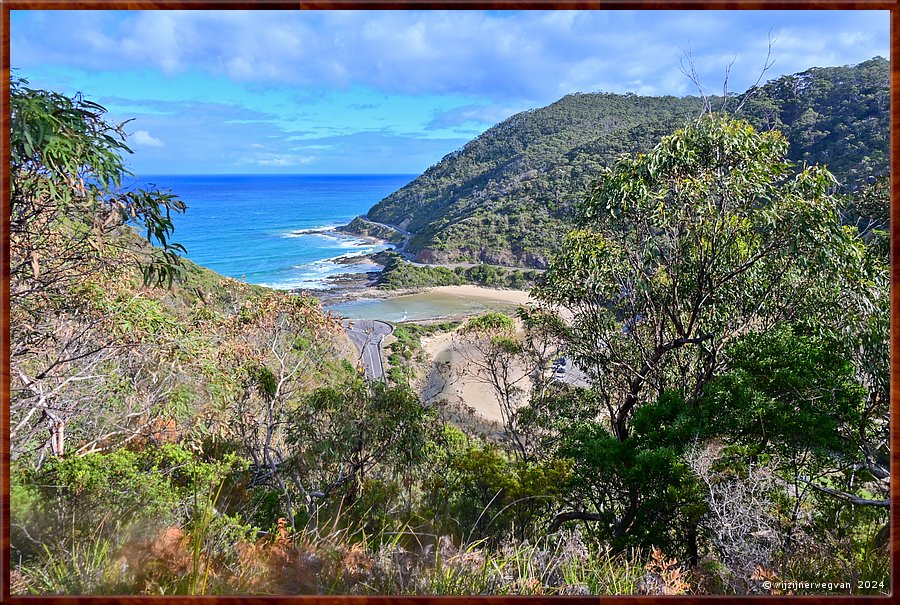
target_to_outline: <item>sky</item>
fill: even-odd
[[[128,157],[129,168],[139,175],[288,173],[293,174],[417,174],[505,118],[524,110],[541,107],[573,92],[603,92],[685,96],[698,91],[680,67],[688,52],[705,93],[720,95],[729,64],[728,90],[741,93],[760,78],[771,40],[771,64],[762,81],[814,67],[854,64],[878,56],[889,57],[889,11],[11,11],[10,61],[15,74],[28,80],[31,86],[71,94],[78,92],[108,108],[111,122],[134,118],[126,127],[134,154]]]

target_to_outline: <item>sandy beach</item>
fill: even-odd
[[[424,337],[420,340],[430,365],[422,392],[423,402],[456,412],[458,419],[474,414],[480,424],[484,421],[495,426],[502,424],[502,413],[493,388],[474,375],[474,367],[471,360],[475,352],[464,348],[451,331]],[[533,305],[537,303],[527,291],[485,287],[474,285],[457,285],[425,288],[408,291],[388,291],[369,288],[363,296],[368,299],[367,305],[375,305],[373,312],[381,319],[396,322],[407,320],[407,310],[411,314],[422,305],[423,313],[408,320],[424,323],[454,319],[464,319],[494,309],[513,315],[517,306]],[[465,301],[479,302],[474,309],[466,308]],[[402,313],[402,317],[393,317]]]
[[[438,320],[443,321],[470,317],[492,311],[499,311],[513,315],[518,306],[536,304],[526,291],[483,287],[471,285],[423,288],[412,291],[382,290],[374,288],[354,292],[345,299],[319,297],[325,307],[340,316],[355,319],[377,319],[395,323],[410,321],[428,322]]]
[[[496,288],[490,288],[474,285],[458,285],[456,286],[443,286],[428,288],[430,292],[480,299],[500,301],[518,305],[535,304],[536,302],[527,291]]]
[[[475,381],[466,375],[465,369],[467,365],[460,352],[453,347],[453,333],[444,333],[431,337],[422,338],[422,346],[433,363],[432,370],[422,394],[423,402],[427,404],[441,404],[456,407],[470,408],[477,415],[489,421],[502,423],[502,416],[498,402],[489,385]]]

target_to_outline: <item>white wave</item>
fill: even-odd
[[[381,266],[374,263],[345,263],[337,262],[341,259],[356,258],[367,256],[381,250],[381,247],[376,246],[362,249],[349,251],[335,256],[298,265],[294,265],[292,269],[305,270],[312,268],[317,271],[326,266],[336,266],[345,270],[341,271],[347,273],[360,271],[352,271],[349,269],[363,265],[363,266],[372,267],[372,270]]]
[[[317,235],[332,240],[321,250],[330,252],[336,256],[291,266],[292,275],[276,281],[260,284],[269,287],[279,289],[304,289],[325,290],[337,287],[332,278],[341,275],[366,273],[379,270],[381,265],[370,262],[344,262],[348,259],[363,257],[385,249],[387,245],[377,244],[349,235],[325,231],[337,225],[295,230],[279,234],[280,237],[300,237],[306,235]]]
[[[338,243],[338,247],[348,249],[364,247],[372,248],[371,243],[366,241],[353,239],[352,240],[342,239]]]
[[[279,289],[305,289],[324,290],[331,289],[336,286],[331,279],[337,276],[349,274],[360,274],[377,270],[381,267],[374,263],[354,263],[348,264],[336,262],[336,258],[344,258],[351,255],[315,261],[291,267],[299,273],[296,277],[275,282],[260,284],[269,287]]]
[[[325,290],[333,288],[335,286],[323,279],[316,280],[314,279],[296,279],[276,282],[264,283],[259,284],[265,287],[281,290],[294,290],[298,289],[315,290]]]
[[[374,250],[366,249],[362,250],[350,251],[334,258],[334,260],[341,258],[355,258],[365,256],[376,251]]]
[[[327,273],[333,270],[335,263],[325,263],[321,261],[317,261],[307,264],[294,266],[293,268],[304,273],[309,273],[318,275]]]
[[[311,234],[319,234],[338,238],[339,234],[332,234],[333,230],[343,225],[337,224],[333,225],[327,225],[309,228],[292,230],[278,234],[279,237],[286,238],[293,238]]]

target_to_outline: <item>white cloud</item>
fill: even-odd
[[[95,69],[154,69],[169,75],[193,70],[258,84],[338,88],[360,85],[398,94],[467,94],[502,102],[521,101],[549,102],[565,94],[608,83],[619,93],[628,82],[640,80],[645,91],[676,92],[663,85],[677,65],[681,49],[691,47],[701,76],[719,82],[729,57],[740,57],[730,77],[736,91],[754,82],[765,53],[769,30],[781,37],[774,50],[781,74],[808,68],[816,61],[844,64],[888,54],[888,11],[533,11],[511,12],[455,11],[155,11],[112,13],[97,11],[62,11],[50,19],[35,15],[16,16],[11,26],[13,66],[48,63]]]
[[[164,147],[164,143],[160,139],[153,137],[147,130],[138,130],[131,135],[129,140],[138,146],[147,147],[154,147],[159,148]]]
[[[334,145],[313,144],[308,145],[304,145],[291,148],[291,151],[321,150],[325,150],[332,149]]]
[[[282,154],[267,154],[263,157],[255,158],[254,163],[263,166],[274,166],[278,167],[293,166],[298,166],[308,164],[317,159],[313,156],[302,156]]]
[[[427,128],[436,130],[455,127],[470,123],[494,125],[519,112],[529,108],[524,106],[515,107],[491,105],[465,105],[437,113],[428,124]]]

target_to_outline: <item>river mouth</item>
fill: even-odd
[[[332,305],[326,305],[326,309],[342,317],[352,319],[376,319],[392,322],[415,321],[458,318],[477,315],[492,311],[513,312],[521,304],[498,298],[494,299],[483,295],[475,296],[437,291],[428,291],[382,299],[364,298]]]

